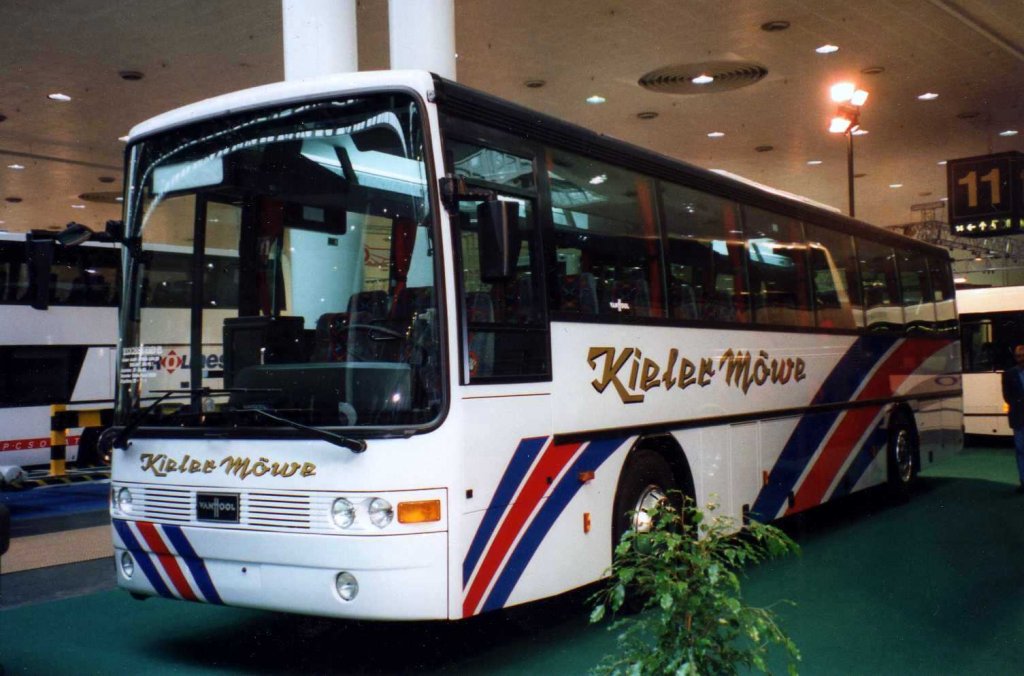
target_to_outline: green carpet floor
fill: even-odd
[[[804,549],[801,556],[771,563],[750,573],[744,589],[749,602],[764,606],[786,598],[797,605],[778,607],[783,625],[803,652],[801,674],[1020,674],[1024,647],[1024,529],[1018,523],[1024,513],[1024,496],[1014,494],[1015,470],[1010,448],[970,448],[926,473],[917,492],[908,502],[895,502],[874,490],[783,524]],[[614,636],[602,627],[589,627],[579,593],[523,611],[452,624],[392,624],[346,623],[153,599],[141,604],[116,591],[0,611],[0,674],[388,673],[515,674],[584,674],[614,647]],[[781,660],[775,670],[785,673]]]

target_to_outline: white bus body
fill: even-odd
[[[1002,396],[1001,378],[1004,370],[1013,364],[1012,352],[1015,345],[1024,343],[1024,287],[1017,286],[958,290],[956,295],[958,311],[960,316],[964,356],[963,375],[965,432],[969,434],[1003,436],[1012,436],[1007,417],[1007,408]]]
[[[193,306],[193,342],[224,335],[225,393],[192,394],[193,403],[140,418],[137,401],[152,396],[143,361],[167,358],[165,347],[145,333],[149,315],[143,303],[121,358],[121,425],[139,423],[126,449],[114,451],[112,512],[118,584],[132,593],[336,617],[413,620],[462,618],[550,596],[598,580],[606,573],[625,512],[637,504],[627,485],[645,481],[641,459],[660,489],[679,488],[737,518],[775,519],[882,482],[894,482],[958,450],[962,442],[959,358],[948,261],[940,251],[756,193],[753,189],[621,144],[612,149],[647,160],[651,176],[631,175],[609,198],[589,171],[541,156],[545,128],[599,146],[613,143],[419,72],[383,72],[277,84],[218,97],[158,117],[132,130],[128,229],[145,244],[165,191],[195,196],[195,214],[152,237],[188,242],[195,222],[198,269],[202,267],[201,241],[214,227],[205,203],[242,205],[237,228],[240,278],[238,318]],[[739,222],[726,215],[722,239],[672,238],[669,215],[636,208],[636,239],[590,250],[626,212],[600,212],[609,199],[645,200],[657,190],[682,190],[666,175],[693,175],[719,196],[734,191],[752,239],[757,218],[767,219],[745,267],[760,280],[755,302],[747,274],[723,270],[701,282],[685,252],[696,246],[723,265],[744,248]],[[512,276],[483,274],[488,248],[472,248],[487,222],[485,191],[518,205],[521,250]],[[747,201],[841,224],[878,243],[879,256],[861,255],[873,294],[862,294],[850,236],[756,210]],[[377,351],[401,340],[401,356],[368,358],[331,342],[342,319]],[[259,422],[270,413],[347,437],[333,442],[285,426]],[[404,293],[425,302],[402,331],[393,330]],[[491,111],[503,111],[503,130],[526,124],[541,142],[487,127]],[[806,298],[786,297],[795,261],[803,267]],[[176,183],[165,183],[149,158],[172,157]],[[386,304],[379,323],[354,319],[375,298]],[[230,144],[196,150],[192,139],[215,139],[230,127]],[[320,279],[348,288],[339,301],[312,283]],[[613,263],[635,240],[640,264]],[[353,277],[331,275],[355,254]],[[432,327],[425,344],[414,339],[424,322]],[[664,239],[644,235],[660,225],[669,229]],[[310,174],[296,183],[281,167]],[[378,240],[367,239],[366,228],[384,228]],[[909,261],[896,282],[894,260]],[[668,266],[653,254],[664,241]],[[457,173],[467,185],[436,180]],[[607,185],[620,180],[607,163]],[[680,214],[700,209],[684,200]],[[309,185],[335,186],[318,195]],[[375,388],[388,395],[369,402]]]

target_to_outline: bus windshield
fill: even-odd
[[[126,278],[118,411],[123,422],[170,390],[177,390],[146,415],[142,427],[275,426],[283,419],[309,426],[346,427],[423,426],[438,417],[442,400],[434,241],[421,113],[412,95],[385,94],[317,101],[217,118],[147,137],[130,149],[131,176],[127,215]]]

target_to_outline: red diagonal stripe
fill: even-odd
[[[463,616],[467,617],[474,614],[485,592],[512,544],[544,495],[549,485],[548,479],[558,476],[582,444],[577,443],[564,445],[551,445],[541,456],[509,510],[486,552],[465,597],[463,605]]]
[[[787,510],[787,515],[820,504],[830,486],[859,440],[866,432],[881,408],[872,406],[847,411],[798,490],[792,507]],[[896,349],[876,372],[857,397],[857,401],[891,397],[908,377],[914,373],[928,358],[949,344],[944,341],[937,346],[935,341],[916,339],[908,339]]]
[[[146,522],[136,522],[137,528],[150,548],[157,556],[158,560],[170,578],[174,586],[184,599],[194,601],[199,601],[179,566],[175,557],[169,550],[163,540],[158,533],[154,524]]]

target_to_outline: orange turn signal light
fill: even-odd
[[[403,502],[398,503],[397,510],[397,518],[399,523],[418,523],[440,521],[441,517],[441,507],[440,500],[427,500],[425,501]]]

